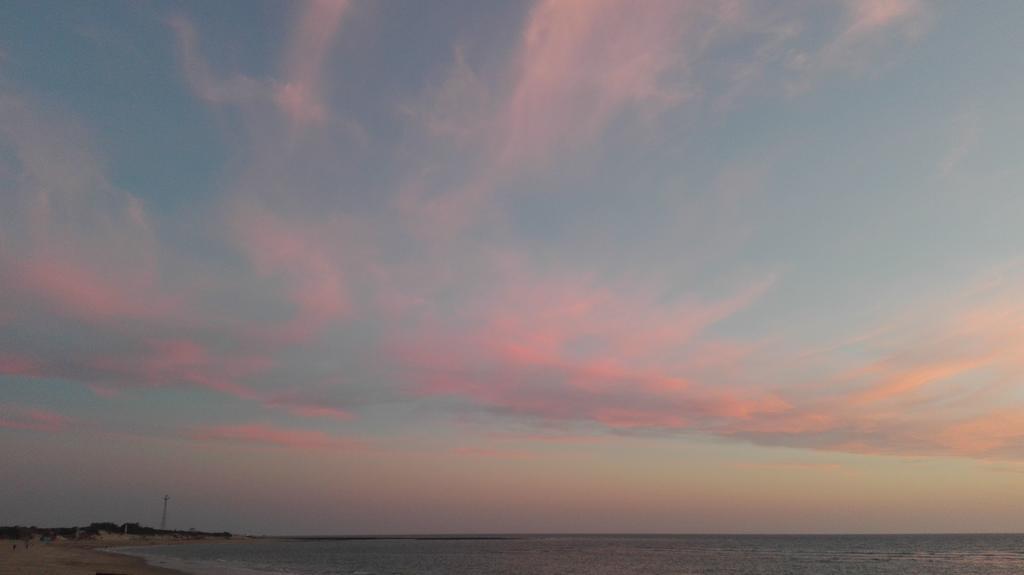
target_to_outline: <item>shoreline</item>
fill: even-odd
[[[80,541],[59,541],[45,544],[34,539],[27,549],[21,541],[16,542],[12,540],[0,540],[0,575],[95,575],[100,572],[122,575],[192,575],[185,571],[151,564],[144,557],[121,553],[112,549],[170,545],[207,544],[227,544],[252,540],[246,537],[220,538],[180,539],[159,537],[117,537]]]

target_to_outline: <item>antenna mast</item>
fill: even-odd
[[[167,503],[169,499],[169,495],[165,494],[163,498],[163,510],[160,525],[160,530],[166,530],[167,507]]]

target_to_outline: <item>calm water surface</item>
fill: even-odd
[[[672,574],[749,575],[813,574],[817,575],[932,574],[964,575],[1024,573],[1024,535],[775,536],[706,536],[559,536],[485,540],[351,540],[261,541],[225,545],[203,544],[132,549],[128,553],[143,555],[153,562],[204,575],[220,574],[369,575],[603,575]]]

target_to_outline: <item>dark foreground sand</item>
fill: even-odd
[[[127,575],[184,575],[179,571],[147,565],[144,559],[100,551],[98,548],[146,545],[188,544],[179,540],[154,537],[131,539],[109,539],[85,541],[61,541],[45,544],[34,540],[26,550],[24,542],[17,542],[17,549],[12,549],[13,541],[0,539],[0,575],[95,575],[99,573],[113,573]],[[205,544],[213,540],[196,540]]]

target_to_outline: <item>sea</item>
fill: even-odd
[[[939,535],[565,535],[536,536],[270,539],[224,544],[203,544],[125,548],[116,552],[145,557],[150,563],[200,575],[631,575],[635,574],[774,575],[800,574],[891,575],[991,575],[1024,573],[1024,535],[1017,534]]]

